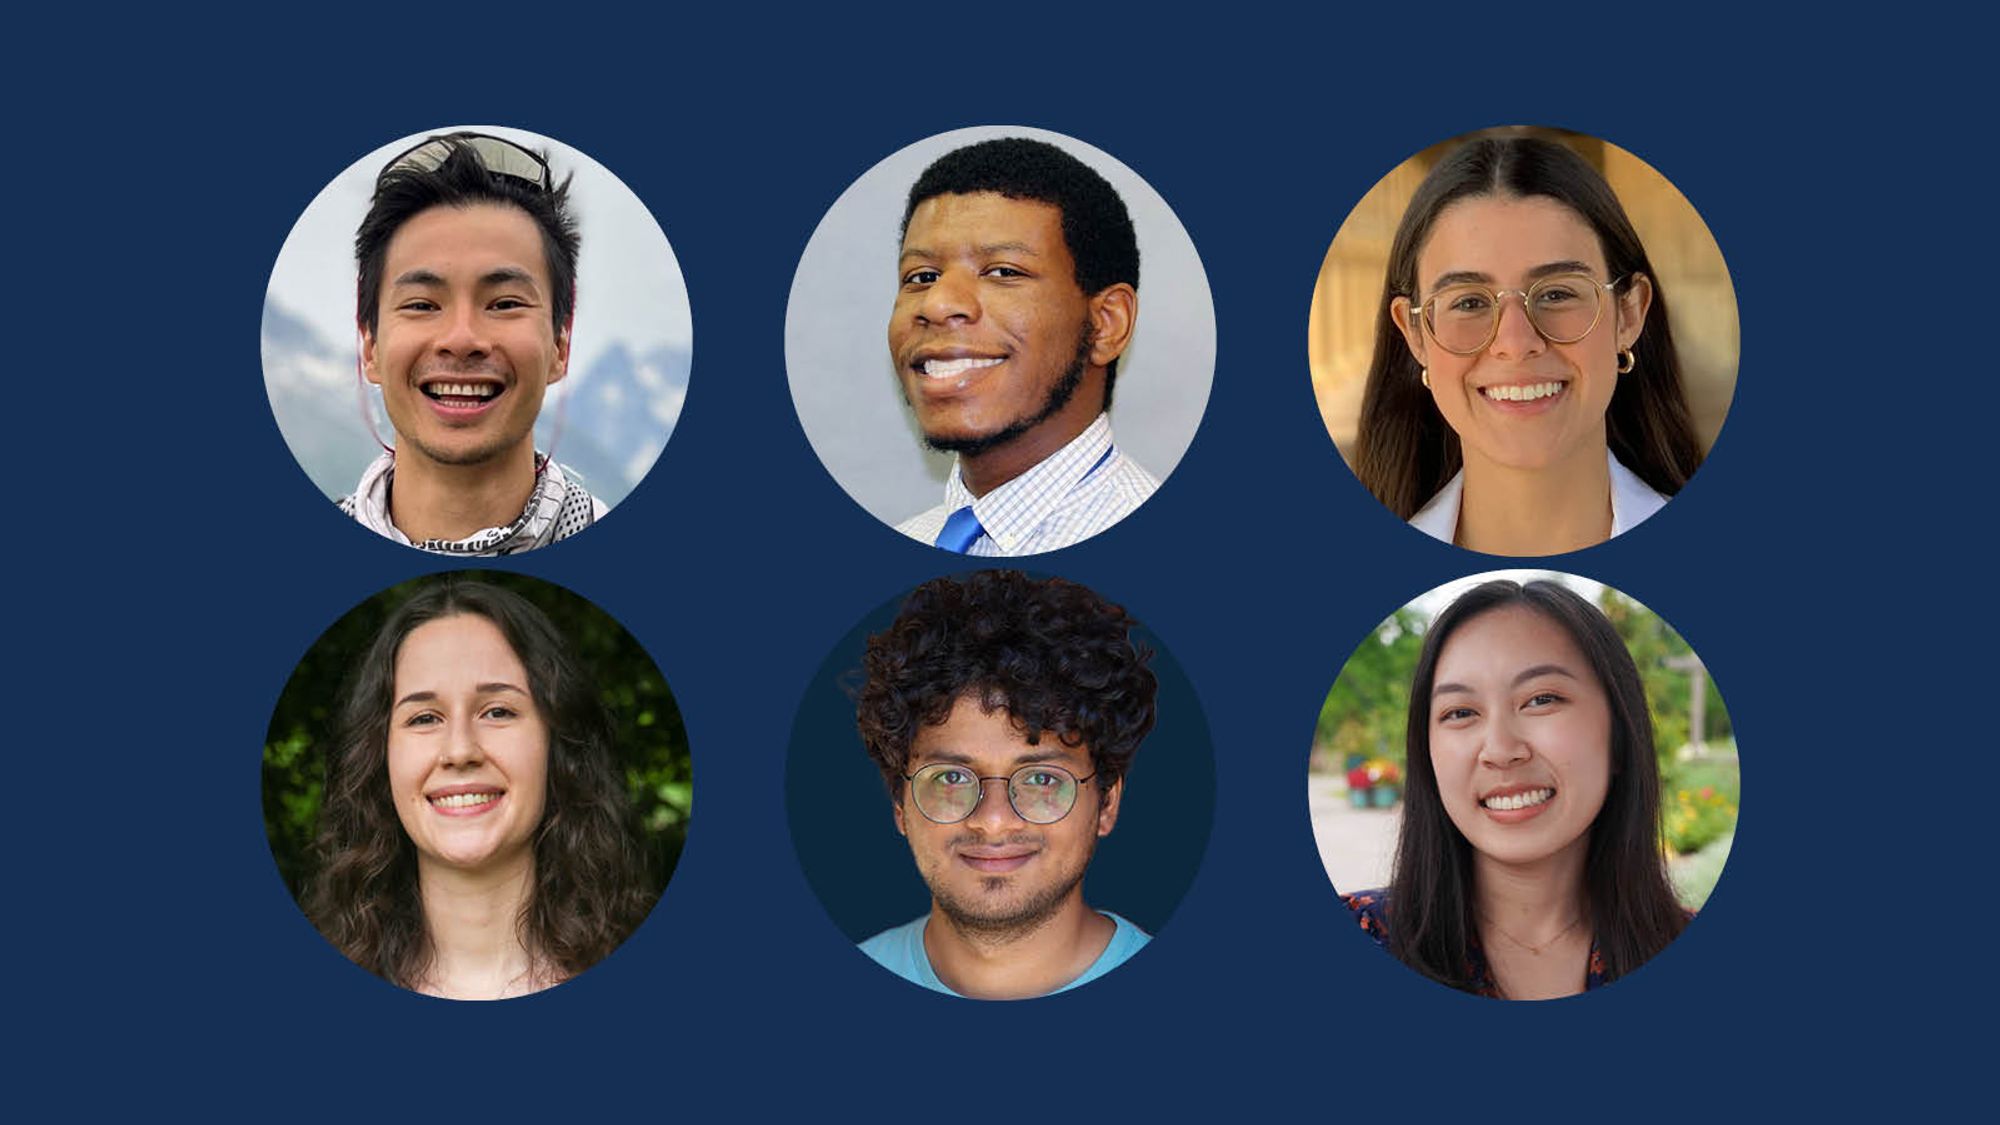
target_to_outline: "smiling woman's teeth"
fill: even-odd
[[[993,358],[975,358],[944,360],[927,360],[922,364],[923,375],[932,378],[946,378],[958,375],[969,370],[994,366],[1002,362],[1002,356]]]
[[[1560,392],[1566,384],[1560,381],[1554,381],[1529,385],[1498,385],[1482,388],[1482,394],[1491,399],[1502,401],[1531,401],[1552,396]]]
[[[1542,788],[1510,795],[1490,797],[1481,802],[1485,808],[1496,811],[1512,811],[1541,804],[1551,799],[1554,793],[1553,788]]]
[[[490,803],[498,799],[501,794],[493,792],[458,794],[438,797],[430,799],[434,805],[446,808],[467,808]]]

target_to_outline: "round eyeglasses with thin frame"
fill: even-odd
[[[1079,778],[1061,766],[1049,764],[1028,764],[1005,776],[981,776],[967,766],[949,763],[933,763],[904,776],[918,811],[932,823],[956,824],[970,817],[983,799],[987,782],[1006,781],[1008,800],[1015,813],[1026,823],[1046,825],[1061,821],[1073,810],[1079,789],[1095,778],[1095,773]]]
[[[1557,344],[1575,343],[1591,333],[1601,319],[1604,308],[1627,278],[1606,283],[1584,274],[1568,273],[1545,277],[1524,290],[1497,290],[1477,284],[1448,285],[1407,310],[1412,330],[1421,322],[1434,342],[1447,351],[1462,356],[1478,354],[1490,346],[1497,336],[1503,302],[1510,297],[1519,297],[1530,323],[1544,339]]]

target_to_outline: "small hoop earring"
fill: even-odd
[[[1431,385],[1428,376],[1428,372],[1427,367],[1420,367],[1420,379],[1423,386],[1428,390]]]
[[[1632,349],[1624,349],[1618,353],[1619,363],[1617,370],[1619,374],[1631,373],[1636,364],[1636,357]]]

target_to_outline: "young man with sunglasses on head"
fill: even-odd
[[[1097,844],[1116,824],[1130,762],[1155,722],[1156,678],[1147,666],[1152,653],[1130,640],[1131,619],[1086,588],[1057,578],[1034,579],[1015,571],[984,571],[961,580],[935,579],[914,591],[891,626],[868,642],[856,720],[865,746],[887,783],[897,830],[905,836],[933,900],[930,913],[864,941],[862,951],[899,976],[939,992],[985,999],[1029,998],[1085,984],[1122,964],[1150,939],[1128,920],[1087,906],[1081,885]]]
[[[503,555],[533,549],[572,535],[602,515],[605,507],[533,445],[533,429],[548,387],[567,375],[579,240],[568,197],[569,180],[556,184],[544,156],[496,136],[463,132],[429,138],[385,164],[354,242],[359,271],[357,310],[363,376],[380,387],[397,443],[367,468],[354,494],[339,501],[342,510],[384,537],[430,551],[467,556]]]

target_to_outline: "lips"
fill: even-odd
[[[1479,799],[1479,807],[1489,818],[1504,824],[1520,823],[1538,816],[1547,809],[1558,793],[1554,786],[1517,784],[1498,788],[1481,795]]]
[[[923,379],[941,381],[959,378],[973,372],[997,366],[1007,359],[1007,355],[967,348],[923,349],[912,357],[908,367]]]
[[[486,411],[505,394],[508,388],[504,381],[487,375],[470,375],[462,373],[448,373],[419,378],[417,388],[437,415],[451,421],[463,421],[475,418]]]
[[[1019,869],[1024,866],[1038,854],[1038,848],[1008,845],[995,847],[975,847],[961,849],[958,854],[959,859],[973,869],[983,874],[1005,874]]]
[[[1476,389],[1483,402],[1500,411],[1513,414],[1531,414],[1550,409],[1565,399],[1571,381],[1560,379],[1490,384]]]
[[[505,796],[505,791],[495,786],[479,785],[459,785],[442,788],[425,794],[425,798],[432,809],[442,815],[462,817],[483,815],[497,807]]]

